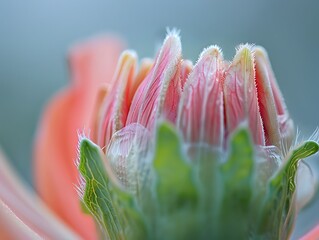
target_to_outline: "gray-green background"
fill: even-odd
[[[79,0],[30,0],[26,1],[12,0],[0,0],[0,144],[21,176],[30,183],[32,178],[31,162],[33,137],[40,114],[45,104],[56,91],[68,83],[68,73],[64,55],[73,42],[104,32],[113,32],[123,37],[127,42],[129,47],[137,50],[140,56],[153,56],[154,50],[165,36],[165,27],[175,27],[181,30],[184,56],[195,61],[203,48],[216,43],[222,48],[226,58],[231,59],[238,44],[247,42],[262,45],[268,50],[273,67],[291,114],[302,133],[307,136],[316,128],[319,122],[318,106],[319,70],[319,1],[245,0],[221,1],[173,1],[169,0],[155,1],[141,0],[137,1]],[[313,206],[306,209],[300,216],[295,238],[319,221],[319,200]],[[311,165],[318,168],[317,159],[311,159]]]

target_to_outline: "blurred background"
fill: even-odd
[[[225,58],[232,59],[237,45],[241,43],[253,43],[264,46],[268,51],[274,71],[294,121],[305,137],[309,136],[319,124],[318,102],[319,76],[317,71],[319,67],[319,1],[279,1],[275,0],[259,1],[254,0],[232,1],[197,1],[190,5],[187,1],[162,0],[154,2],[147,0],[132,1],[86,0],[31,0],[27,1],[1,0],[0,11],[0,145],[10,159],[12,163],[23,179],[32,185],[32,146],[37,124],[43,108],[53,94],[68,84],[68,71],[66,61],[66,54],[71,44],[101,33],[115,33],[126,41],[128,47],[136,50],[140,57],[153,56],[156,48],[165,37],[166,27],[175,27],[181,30],[184,57],[191,59],[195,62],[203,48],[213,44],[219,45],[223,50]],[[317,193],[317,199],[312,206],[307,208],[300,214],[294,239],[319,222],[319,202]],[[309,164],[319,170],[319,159],[310,159]]]

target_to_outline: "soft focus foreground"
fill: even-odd
[[[79,179],[77,171],[74,163],[77,158],[77,153],[78,131],[84,128],[90,129],[93,128],[93,115],[95,112],[95,105],[96,97],[101,86],[107,84],[106,79],[112,79],[116,65],[117,59],[122,48],[121,43],[114,39],[110,38],[99,38],[101,39],[90,40],[87,44],[74,47],[71,51],[69,60],[70,64],[72,83],[68,88],[60,92],[50,104],[43,116],[42,123],[39,127],[35,147],[35,177],[37,190],[44,201],[60,217],[75,230],[80,233],[86,239],[96,239],[95,227],[90,217],[84,215],[81,211],[80,205],[75,187]]]
[[[92,129],[94,125],[93,117],[96,110],[95,102],[101,85],[107,86],[107,79],[112,79],[119,55],[122,50],[122,44],[119,40],[109,36],[101,36],[78,45],[71,49],[69,56],[69,62],[71,73],[71,84],[55,96],[46,108],[37,133],[34,150],[35,184],[39,194],[39,198],[22,184],[7,164],[4,158],[0,156],[1,163],[0,186],[0,205],[1,239],[34,239],[35,236],[50,239],[98,239],[95,225],[91,217],[83,213],[76,189],[79,179],[79,175],[75,164],[78,154],[77,150],[78,140],[78,131],[83,128]]]
[[[95,144],[83,136],[80,142],[79,169],[83,177],[79,190],[86,211],[94,216],[103,237],[116,239],[288,239],[293,229],[297,211],[310,200],[314,186],[307,187],[305,191],[297,196],[296,185],[298,168],[303,169],[305,175],[311,174],[309,170],[300,160],[318,152],[318,144],[313,139],[300,143],[295,142],[295,131],[266,54],[262,48],[245,45],[240,46],[232,62],[223,61],[221,50],[215,45],[205,49],[194,67],[190,61],[182,59],[180,38],[176,33],[171,33],[166,38],[154,61],[143,60],[138,72],[136,72],[137,57],[133,51],[125,51],[120,58],[110,91],[99,103],[92,139]]]

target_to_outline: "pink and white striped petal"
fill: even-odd
[[[242,122],[248,120],[249,127],[252,133],[255,144],[265,145],[265,141],[263,125],[258,104],[257,92],[255,82],[254,56],[250,45],[241,45],[239,48],[232,62],[226,72],[225,80],[224,84],[226,128],[227,130],[226,135],[228,135]]]
[[[159,52],[159,53],[151,70],[139,87],[132,101],[132,103],[127,120],[126,125],[133,123],[138,123],[149,129],[153,129],[154,126],[157,119],[161,116],[174,123],[176,121],[177,109],[180,95],[179,94],[178,87],[180,75],[181,49],[181,44],[179,36],[175,33],[170,33],[166,38],[162,47]]]
[[[140,66],[138,72],[135,77],[133,82],[132,91],[130,92],[129,101],[131,102],[137,90],[140,85],[144,80],[151,70],[153,66],[154,62],[153,59],[147,58],[145,58],[141,60]]]
[[[223,96],[223,90],[222,86],[223,82],[223,62],[222,54],[218,47],[212,46],[203,51],[196,65],[195,65],[186,82],[184,91],[181,99],[177,124],[184,136],[185,141],[191,143],[207,143],[218,147],[222,147],[224,136],[224,119]]]

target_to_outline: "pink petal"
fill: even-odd
[[[193,63],[189,60],[183,60],[181,64],[180,79],[180,86],[181,84],[180,88],[182,93],[184,91],[184,87],[187,79],[188,79],[189,75],[193,68]]]
[[[42,239],[39,235],[28,226],[24,223],[0,200],[0,238],[8,240],[21,239],[31,240],[35,239],[39,240]]]
[[[91,117],[95,110],[95,103],[100,85],[111,81],[119,54],[121,50],[121,45],[117,40],[109,38],[99,38],[77,46],[71,51],[70,60],[72,83],[70,87],[56,95],[54,99],[50,102],[45,111],[38,130],[35,145],[35,173],[36,187],[41,197],[50,208],[66,223],[81,235],[84,239],[97,239],[97,234],[95,226],[92,218],[82,212],[77,192],[75,187],[78,183],[79,177],[77,169],[74,163],[77,157],[78,131],[84,128],[89,129],[94,128],[94,123]]]
[[[265,64],[262,51],[258,48],[255,48],[256,76],[256,81],[260,111],[263,121],[266,140],[266,145],[272,145],[276,146],[280,148],[280,143],[281,145],[280,139],[279,126],[277,116],[277,111],[274,97],[271,84],[270,78],[266,64]]]
[[[138,123],[150,129],[152,129],[157,118],[162,115],[172,122],[176,122],[177,109],[179,98],[179,90],[178,92],[181,52],[181,45],[179,37],[174,33],[168,35],[156,59],[152,69],[143,82],[142,82],[134,96],[127,120],[126,125],[133,123]]]
[[[204,50],[186,82],[184,92],[182,96],[179,111],[178,124],[184,135],[185,140],[192,143],[203,142],[216,146],[222,146],[224,134],[224,119],[223,96],[223,90],[222,86],[223,82],[223,62],[222,55],[218,47],[213,47]]]
[[[317,226],[304,236],[299,240],[318,240],[319,238],[319,225],[317,225]]]
[[[79,239],[79,237],[45,207],[41,201],[34,195],[33,195],[29,189],[25,187],[12,170],[4,157],[0,151],[0,239],[42,239],[43,237],[51,239]]]
[[[149,73],[154,63],[155,62],[151,59],[147,58],[143,59],[142,60],[137,75],[136,75],[133,83],[132,90],[130,93],[130,97],[129,98],[131,102],[137,90],[140,85],[144,80]]]
[[[255,80],[254,57],[250,46],[246,45],[242,45],[238,50],[226,73],[224,86],[226,123],[227,135],[231,133],[243,121],[247,120],[255,143],[261,145],[265,145],[263,126],[262,120],[260,114],[258,103],[256,86],[255,85]]]
[[[266,136],[267,144],[272,144],[281,147],[289,148],[292,142],[295,135],[294,129],[294,125],[291,119],[290,119],[288,111],[271,67],[266,51],[261,47],[255,47],[256,65],[256,78],[258,93],[261,115],[264,120],[264,124]],[[283,142],[286,146],[280,146]],[[284,139],[284,142],[281,141],[279,142],[280,139]]]
[[[117,69],[114,80],[114,85],[111,90],[110,94],[107,97],[101,111],[102,111],[101,120],[98,131],[98,144],[102,147],[107,146],[114,132],[124,127],[127,117],[127,116],[131,103],[130,94],[131,96],[131,90],[133,87],[133,83],[135,72],[137,57],[135,53],[130,51],[125,51],[121,56],[118,64]]]

